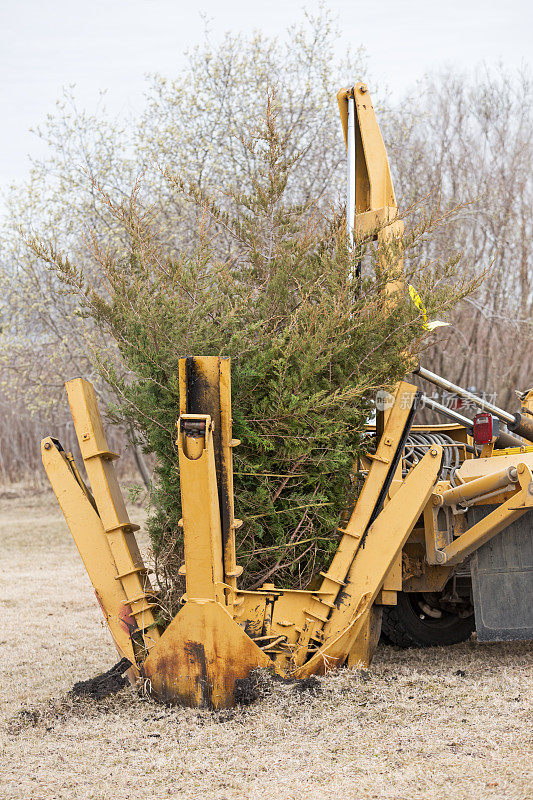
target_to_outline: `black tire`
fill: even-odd
[[[383,606],[382,632],[383,638],[390,643],[404,648],[417,647],[443,646],[460,643],[469,639],[475,628],[474,614],[466,617],[460,617],[452,613],[444,612],[440,618],[433,618],[422,613],[418,604],[420,597],[417,593],[408,593],[398,592],[396,606]]]

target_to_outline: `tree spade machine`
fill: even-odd
[[[115,454],[109,450],[93,386],[81,377],[67,382],[66,390],[89,486],[70,455],[55,438],[47,437],[42,442],[43,464],[89,576],[118,651],[129,663],[129,680],[160,701],[216,709],[234,705],[236,683],[261,666],[288,678],[301,679],[345,665],[369,665],[382,631],[391,642],[404,646],[454,643],[468,638],[476,625],[479,639],[532,638],[533,624],[528,596],[533,568],[530,510],[533,506],[533,389],[521,394],[521,410],[514,415],[421,368],[418,375],[480,408],[473,420],[427,397],[427,405],[449,421],[436,425],[414,424],[423,396],[415,384],[403,380],[378,407],[375,426],[367,426],[376,444],[358,466],[365,479],[349,518],[339,523],[337,551],[313,590],[293,590],[266,583],[256,590],[240,590],[235,538],[241,523],[234,515],[232,452],[240,442],[232,437],[230,359],[200,356],[180,359],[176,435],[181,487],[185,590],[178,613],[166,627],[162,622],[157,597],[139,550],[114,469]],[[348,156],[348,236],[395,237],[402,232],[386,151],[366,85],[340,90],[338,98]]]

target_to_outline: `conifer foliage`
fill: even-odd
[[[245,524],[238,532],[238,562],[245,567],[241,585],[255,587],[268,580],[297,588],[306,586],[317,571],[325,568],[337,544],[336,531],[340,516],[354,501],[354,464],[358,455],[369,446],[364,431],[376,390],[391,387],[410,370],[424,334],[421,317],[404,290],[387,293],[384,287],[400,278],[400,256],[409,255],[407,280],[415,282],[429,311],[444,310],[473,289],[473,285],[457,279],[457,258],[442,264],[417,264],[416,249],[440,222],[418,213],[416,227],[385,251],[369,239],[348,250],[343,215],[337,208],[325,212],[316,202],[296,203],[289,190],[291,173],[299,157],[276,127],[275,96],[271,93],[262,125],[245,138],[251,163],[258,164],[247,186],[227,186],[212,195],[166,171],[166,188],[193,205],[197,226],[194,246],[177,250],[174,238],[165,235],[165,217],[142,204],[142,184],[137,185],[127,203],[117,203],[100,190],[102,211],[123,229],[122,249],[89,235],[87,243],[100,268],[96,278],[44,240],[34,239],[30,246],[57,273],[67,290],[78,297],[80,313],[107,331],[117,344],[117,359],[94,359],[117,398],[113,416],[131,427],[156,462],[151,489],[149,529],[160,582],[171,614],[183,587],[177,573],[182,560],[178,458],[175,442],[178,407],[178,359],[191,354],[231,356],[234,436],[243,442],[234,452],[235,511]]]

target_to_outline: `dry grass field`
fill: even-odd
[[[524,643],[481,645],[473,641],[453,648],[403,651],[382,646],[369,673],[346,670],[322,678],[316,690],[306,692],[278,683],[254,705],[219,714],[178,708],[168,709],[136,697],[128,687],[107,700],[70,699],[67,694],[73,683],[107,669],[117,660],[82,564],[50,494],[12,497],[6,491],[0,498],[0,612],[0,693],[2,709],[0,756],[0,799],[5,800],[168,800],[176,798],[187,800],[355,800],[373,798],[416,800],[495,798],[523,800],[531,796],[531,649]]]

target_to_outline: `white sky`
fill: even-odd
[[[204,26],[201,14],[210,18],[211,38],[216,42],[227,30],[247,32],[259,29],[267,34],[283,36],[286,26],[301,19],[303,1],[285,0],[141,0],[0,0],[0,91],[2,118],[0,130],[0,194],[10,182],[23,179],[28,170],[28,154],[41,155],[43,146],[27,129],[40,123],[52,109],[64,86],[75,83],[78,105],[93,108],[100,89],[108,89],[106,106],[115,114],[142,107],[145,73],[158,71],[171,77],[183,61],[183,50],[202,41]],[[492,65],[500,60],[510,67],[532,62],[533,0],[331,0],[326,5],[341,18],[343,29],[341,49],[349,42],[367,47],[371,75],[396,94],[432,68],[447,63],[469,69],[482,61]],[[304,3],[311,11],[317,7],[316,0]]]

